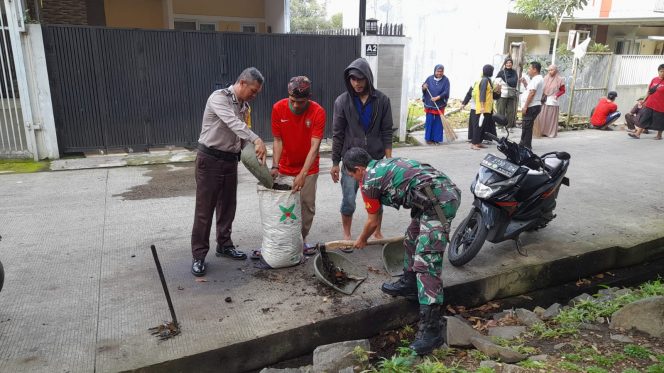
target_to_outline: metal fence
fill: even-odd
[[[43,33],[60,151],[64,153],[94,150],[127,149],[138,151],[166,145],[191,146],[197,142],[205,102],[214,89],[230,84],[245,67],[256,66],[266,78],[262,92],[252,104],[252,121],[254,131],[266,140],[272,140],[270,120],[272,104],[287,96],[286,87],[290,76],[307,75],[313,80],[313,98],[327,110],[326,138],[331,136],[332,111],[334,98],[346,89],[342,77],[342,72],[349,63],[359,56],[360,36],[332,36],[203,32],[195,31],[118,29],[81,26],[43,26]]]
[[[346,29],[337,29],[323,30],[301,31],[292,31],[291,34],[301,34],[322,35],[340,35],[353,36],[360,35],[360,31],[359,28],[348,28]]]
[[[589,116],[590,112],[597,104],[600,98],[606,95],[609,85],[609,79],[612,74],[613,66],[612,61],[613,55],[609,53],[587,53],[585,57],[576,65],[576,75],[574,70],[575,66],[571,55],[558,56],[556,62],[559,70],[559,74],[563,77],[567,92],[559,98],[560,113],[567,113],[571,111],[571,115],[585,116]],[[540,55],[538,56],[527,56],[525,61],[539,61],[542,65],[542,75],[546,74],[545,68],[550,65],[551,55]],[[573,101],[570,108],[570,100]]]
[[[31,139],[26,136],[24,114],[23,110],[31,111],[29,105],[24,108],[21,101],[26,102],[27,97],[22,98],[19,92],[19,79],[23,79],[20,83],[25,84],[25,74],[20,74],[20,70],[16,70],[17,60],[19,68],[24,69],[19,33],[23,28],[21,13],[20,2],[5,1],[0,1],[0,130],[0,157],[31,157]]]
[[[616,84],[617,86],[649,84],[654,75],[656,75],[657,67],[664,62],[664,56],[648,55],[621,55],[618,64],[619,70]]]
[[[360,28],[348,28],[344,29],[315,30],[307,31],[291,31],[292,34],[301,34],[324,35],[360,35],[361,33]],[[388,36],[404,36],[403,29],[403,24],[378,24],[374,33],[367,32],[367,35]]]

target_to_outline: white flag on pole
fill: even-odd
[[[590,38],[586,38],[582,43],[578,45],[572,50],[575,58],[580,60],[581,59],[586,55],[587,49],[591,40]]]

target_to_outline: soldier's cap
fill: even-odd
[[[349,77],[353,76],[354,77],[358,79],[364,79],[366,78],[364,74],[358,69],[352,68],[353,69],[349,69],[348,74]]]
[[[288,84],[288,92],[289,96],[296,98],[311,98],[311,82],[308,77],[304,76],[296,76],[291,78]]]

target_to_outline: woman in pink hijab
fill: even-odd
[[[565,93],[565,87],[563,78],[559,74],[557,66],[552,64],[548,68],[548,73],[544,79],[542,109],[535,122],[534,129],[534,136],[539,137],[543,136],[550,137],[556,137],[558,130],[559,107],[558,98]]]

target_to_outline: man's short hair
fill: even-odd
[[[264,77],[258,69],[254,67],[250,67],[243,70],[238,77],[236,81],[236,83],[240,82],[240,80],[243,80],[247,82],[257,82],[262,85],[264,81]]]
[[[532,61],[530,64],[539,74],[541,71],[541,63],[536,61]]]
[[[618,93],[615,91],[610,91],[609,93],[608,91],[607,98],[610,100],[615,100],[616,97],[617,99]]]
[[[658,67],[658,71],[663,70],[664,70],[664,64],[660,64]]]
[[[305,76],[296,76],[291,78],[288,84],[288,92],[289,96],[300,99],[305,98],[311,98],[311,82],[309,78]]]
[[[366,167],[371,160],[372,159],[368,152],[365,149],[357,147],[354,147],[347,150],[343,156],[342,159],[344,169],[349,172],[354,172],[357,167]]]

